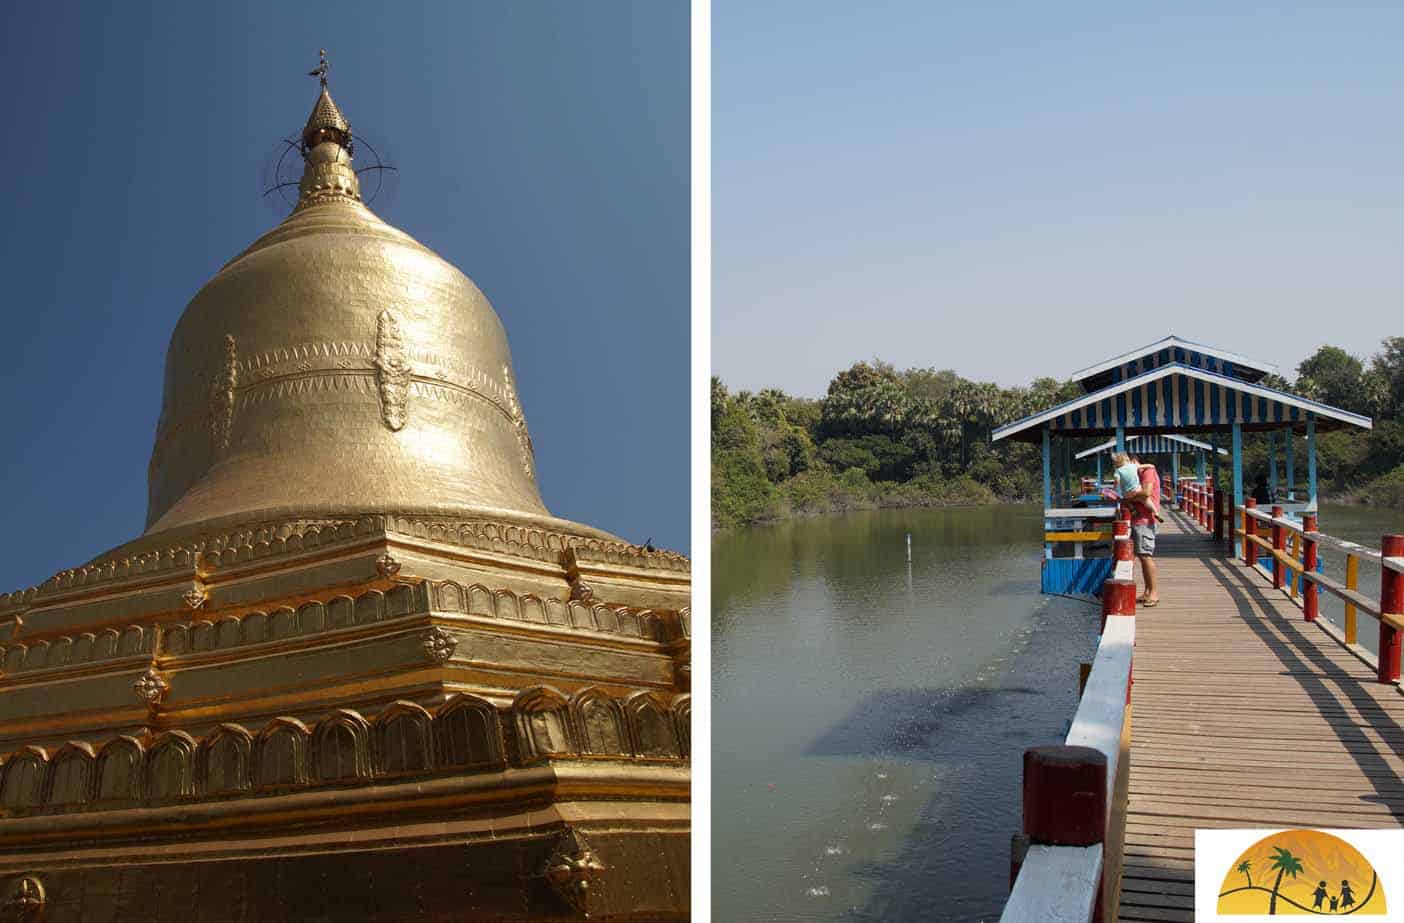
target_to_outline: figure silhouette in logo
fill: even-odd
[[[1322,907],[1324,902],[1328,895],[1326,888],[1326,883],[1324,880],[1319,882],[1318,887],[1314,893],[1314,901],[1313,908],[1318,909]]]
[[[1341,896],[1340,894],[1342,908],[1349,908],[1355,904],[1355,899],[1350,887],[1348,880],[1343,880],[1342,883]]]
[[[1330,911],[1335,912],[1338,908],[1339,897],[1335,896],[1330,896]]]

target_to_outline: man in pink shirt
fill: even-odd
[[[1140,488],[1124,494],[1123,501],[1131,507],[1131,530],[1134,552],[1141,564],[1146,591],[1137,602],[1148,608],[1158,605],[1157,569],[1153,558],[1156,536],[1156,525],[1155,510],[1160,504],[1160,477],[1153,465],[1146,464],[1139,469]],[[1132,460],[1140,464],[1140,459],[1132,455]]]

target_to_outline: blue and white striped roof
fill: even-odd
[[[1012,437],[1027,441],[1038,441],[1042,429],[1068,436],[1113,435],[1119,425],[1130,434],[1149,432],[1223,430],[1238,422],[1246,432],[1293,428],[1301,429],[1310,415],[1321,430],[1350,426],[1372,429],[1372,419],[1300,397],[1191,366],[1172,363],[992,430],[992,442]]]
[[[1164,365],[1179,364],[1214,372],[1229,378],[1255,383],[1267,374],[1276,372],[1276,366],[1234,353],[1179,338],[1172,335],[1153,343],[1073,373],[1071,377],[1088,393],[1134,377]]]
[[[1214,447],[1210,444],[1175,434],[1143,434],[1126,437],[1127,450],[1136,453],[1149,455],[1182,453],[1194,451],[1205,452],[1213,451]],[[1081,459],[1102,452],[1115,452],[1116,438],[1075,454],[1075,459]],[[1225,448],[1219,447],[1216,452],[1226,456],[1230,454]]]

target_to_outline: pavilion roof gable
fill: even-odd
[[[1121,426],[1130,433],[1146,432],[1226,430],[1236,421],[1248,432],[1304,426],[1310,415],[1322,430],[1350,426],[1372,429],[1372,419],[1295,395],[1184,364],[1172,362],[992,430],[992,442],[1011,437],[1033,442],[1041,429],[1048,427],[1055,435],[1072,436],[1108,435]]]
[[[1235,353],[1171,335],[1152,343],[1073,373],[1071,377],[1088,393],[1137,376],[1164,365],[1179,364],[1200,368],[1242,381],[1258,382],[1266,375],[1277,371],[1277,366]]]

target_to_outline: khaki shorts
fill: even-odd
[[[1139,556],[1154,556],[1156,535],[1155,525],[1132,525],[1131,530],[1131,536],[1133,541],[1134,555]]]

